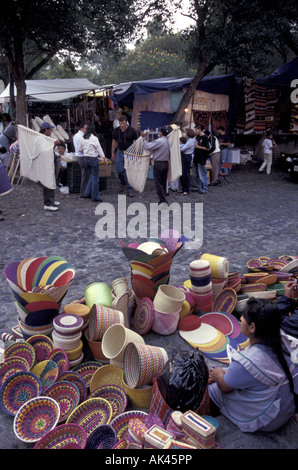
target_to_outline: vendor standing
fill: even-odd
[[[128,149],[139,137],[136,130],[132,127],[128,125],[127,120],[125,116],[121,116],[119,119],[119,127],[113,130],[112,139],[112,161],[116,161],[116,171],[118,175],[120,182],[120,192],[122,192],[126,189],[127,195],[133,197],[132,188],[128,182],[126,172],[124,165],[124,151]]]
[[[159,203],[164,203],[169,204],[166,197],[167,191],[167,186],[168,164],[170,157],[170,145],[167,136],[169,133],[168,127],[162,127],[159,131],[159,138],[151,142],[144,141],[144,149],[148,150],[152,155],[151,157],[154,163],[153,169],[153,173],[157,194],[159,198]],[[141,135],[144,138],[146,134],[142,132]]]

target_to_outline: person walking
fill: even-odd
[[[167,197],[166,199],[167,191],[168,164],[170,157],[170,145],[167,136],[169,133],[168,127],[162,127],[159,131],[158,138],[151,142],[144,141],[144,149],[148,150],[152,155],[151,157],[153,161],[153,175],[157,194],[159,198],[159,204],[164,203],[168,204]],[[144,139],[146,134],[142,131],[141,135]]]
[[[130,186],[127,179],[126,171],[124,167],[124,151],[128,149],[139,137],[138,133],[134,128],[128,125],[127,120],[125,116],[121,116],[119,119],[119,126],[113,131],[112,138],[112,152],[111,156],[112,160],[116,162],[116,171],[118,175],[120,182],[120,192],[122,192],[126,189],[127,195],[131,197],[133,196],[131,184]]]
[[[209,132],[209,130],[205,130],[204,132],[207,136],[209,140],[210,147],[209,152],[209,156],[211,163],[211,177],[210,186],[214,186],[219,184],[219,178],[218,180],[219,171],[220,151],[220,147],[218,139],[212,132]]]
[[[273,154],[273,150],[276,146],[276,144],[274,140],[273,141],[273,136],[271,131],[267,131],[266,136],[263,143],[263,147],[264,161],[260,168],[259,167],[259,172],[263,172],[263,171],[266,167],[266,171],[267,175],[270,175],[271,173],[272,160]]]

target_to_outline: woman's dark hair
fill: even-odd
[[[86,132],[83,136],[84,139],[89,139],[92,134],[96,136],[96,134],[95,127],[93,123],[91,123],[87,124],[87,126]]]
[[[185,130],[187,131],[185,131],[188,137],[191,138],[195,137],[195,133],[193,129],[189,128],[187,129]]]
[[[293,391],[293,380],[288,365],[284,356],[280,332],[281,324],[281,318],[279,308],[272,302],[266,299],[249,298],[247,302],[246,306],[242,314],[248,324],[255,323],[255,338],[261,340],[261,343],[270,347],[276,356],[277,359],[285,373],[289,381],[291,391]]]

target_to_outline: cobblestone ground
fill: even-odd
[[[76,271],[73,283],[63,303],[68,303],[83,296],[85,288],[93,282],[103,281],[109,284],[118,277],[130,278],[129,263],[122,251],[118,239],[99,239],[95,233],[95,227],[100,218],[95,212],[96,204],[80,198],[78,194],[57,195],[61,203],[60,210],[54,213],[44,211],[42,193],[37,184],[27,181],[21,186],[15,186],[11,193],[0,199],[0,206],[5,220],[0,222],[1,239],[0,250],[0,333],[10,332],[10,328],[17,324],[17,314],[12,294],[4,275],[5,268],[9,263],[31,257],[59,255],[65,257],[74,267]],[[270,176],[258,173],[258,165],[252,162],[234,167],[229,177],[230,185],[223,182],[220,186],[212,187],[206,195],[194,193],[186,197],[170,191],[169,202],[190,203],[203,203],[203,246],[192,249],[181,249],[175,257],[172,265],[170,284],[175,285],[183,283],[188,277],[189,261],[199,258],[202,253],[209,253],[228,258],[230,265],[230,271],[247,272],[246,264],[248,260],[263,255],[273,258],[283,255],[297,255],[297,203],[298,185],[289,181],[288,175],[274,168]],[[224,417],[220,416],[217,440],[221,449],[298,449],[297,424],[293,419],[281,429],[273,433],[243,434]],[[0,410],[0,449],[17,449],[34,447],[18,440],[13,433],[13,418]],[[170,355],[173,346],[188,348],[187,343],[176,333],[169,336],[161,336],[151,332],[144,337],[146,343],[164,347]],[[147,210],[149,227],[149,204],[157,201],[153,180],[147,180],[145,191],[126,200],[127,206],[136,202],[144,203]],[[107,179],[107,189],[100,194],[103,200],[114,205],[117,218],[119,181],[113,176]],[[121,241],[125,244],[135,240],[128,238]],[[123,210],[119,215],[122,221],[125,214]]]

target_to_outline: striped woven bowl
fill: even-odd
[[[66,420],[73,410],[78,406],[80,398],[80,392],[77,386],[70,382],[64,381],[60,381],[53,384],[44,392],[46,396],[53,398],[59,405],[60,409],[60,417],[58,422],[60,423]]]
[[[33,373],[39,377],[41,381],[42,385],[42,392],[44,392],[48,387],[54,383],[58,376],[58,366],[55,361],[49,360],[45,360],[35,365],[31,370],[32,374]]]
[[[33,398],[24,404],[18,411],[14,419],[13,428],[15,434],[17,438],[24,442],[31,443],[36,442],[57,425],[59,419],[60,411],[58,403],[50,397],[39,397]]]
[[[9,377],[4,383],[1,388],[0,395],[0,406],[4,412],[10,415],[15,416],[18,411],[24,403],[31,399],[40,395],[42,391],[42,385],[40,380],[34,373],[26,371],[20,371]]]
[[[267,284],[263,283],[255,283],[251,284],[245,284],[241,285],[241,291],[244,295],[245,294],[249,292],[256,292],[265,291],[267,288]]]
[[[76,424],[71,423],[67,424],[59,425],[45,435],[35,444],[34,449],[64,449],[71,445],[75,445],[79,447],[76,448],[85,449],[86,444],[87,440],[87,436],[85,431],[83,427]]]

